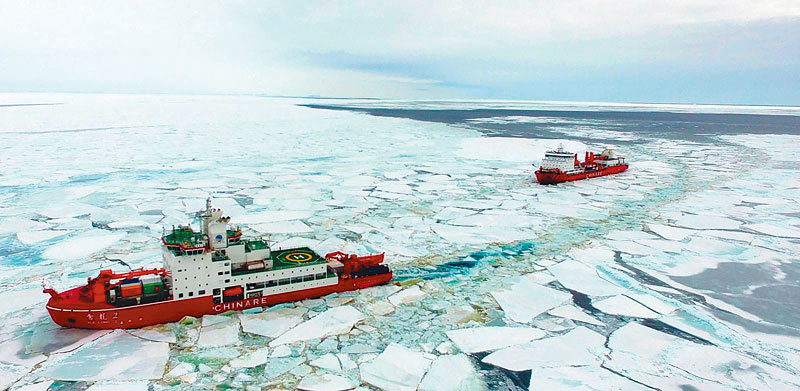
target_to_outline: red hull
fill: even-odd
[[[226,303],[214,304],[211,295],[191,299],[173,300],[123,307],[116,307],[103,303],[83,303],[78,300],[80,287],[59,294],[59,298],[52,297],[48,302],[47,309],[54,322],[65,327],[97,329],[137,328],[151,325],[178,321],[185,316],[199,317],[208,314],[217,314],[232,310],[242,310],[248,308],[270,306],[281,303],[325,296],[332,293],[350,291],[387,283],[392,279],[392,272],[383,274],[345,279],[340,279],[336,285],[325,286]]]
[[[537,170],[535,174],[537,181],[541,184],[554,184],[603,176],[620,173],[628,169],[628,164],[621,164],[623,165],[610,166],[600,170],[586,171],[574,174],[569,174],[561,172],[542,172],[541,170]]]

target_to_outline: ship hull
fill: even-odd
[[[77,305],[51,298],[47,305],[47,309],[54,322],[65,327],[92,329],[105,329],[138,328],[151,325],[178,321],[185,316],[198,317],[209,314],[217,314],[233,310],[242,310],[250,308],[271,306],[282,303],[320,297],[333,293],[350,291],[388,283],[392,278],[392,272],[380,274],[339,280],[337,284],[317,287],[224,303],[215,304],[211,295],[188,299],[172,300],[122,307],[116,307],[103,303],[92,305]],[[79,287],[61,294],[76,298]]]
[[[600,170],[585,171],[579,173],[569,174],[561,172],[543,172],[538,169],[535,173],[536,178],[539,183],[545,185],[554,184],[604,176],[616,174],[620,173],[628,169],[628,164],[623,164],[621,165],[610,166]]]

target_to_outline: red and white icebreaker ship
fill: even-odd
[[[559,146],[557,150],[546,152],[545,156],[535,173],[537,181],[541,184],[553,184],[590,178],[620,173],[628,169],[628,165],[623,157],[616,156],[612,150],[607,149],[597,155],[591,152],[586,152],[584,161],[580,162],[576,154],[569,152],[563,150],[563,146]]]
[[[201,225],[199,232],[188,226],[179,226],[162,237],[164,268],[116,273],[111,270],[101,270],[97,278],[89,278],[86,285],[61,292],[45,289],[51,296],[47,304],[47,309],[54,322],[62,326],[93,329],[135,328],[161,323],[177,321],[186,316],[200,316],[325,296],[332,293],[356,290],[389,282],[392,278],[392,272],[383,262],[384,254],[361,256],[336,252],[323,257],[306,247],[272,250],[266,240],[251,238],[244,238],[240,229],[228,226],[229,217],[223,217],[222,210],[212,208],[209,201],[204,211],[200,213]]]

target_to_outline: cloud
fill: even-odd
[[[391,2],[248,2],[185,1],[150,3],[28,1],[6,4],[0,16],[0,90],[72,91],[309,94],[346,96],[421,97],[503,97],[553,99],[590,99],[608,96],[615,100],[647,100],[662,83],[680,83],[680,79],[712,78],[708,91],[691,95],[716,101],[728,96],[709,89],[725,86],[724,79],[739,70],[752,71],[752,81],[770,82],[758,102],[800,102],[800,92],[789,92],[760,72],[789,76],[799,64],[800,1],[643,1],[623,0],[612,2],[582,1],[553,2],[537,1],[501,2],[467,1],[441,2],[403,1]],[[613,95],[606,90],[627,77],[637,83]]]

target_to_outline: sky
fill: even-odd
[[[59,92],[253,94],[291,96],[368,97],[411,99],[513,99],[586,101],[800,105],[800,0],[753,0],[479,1],[224,1],[78,1],[0,0],[0,92]]]

